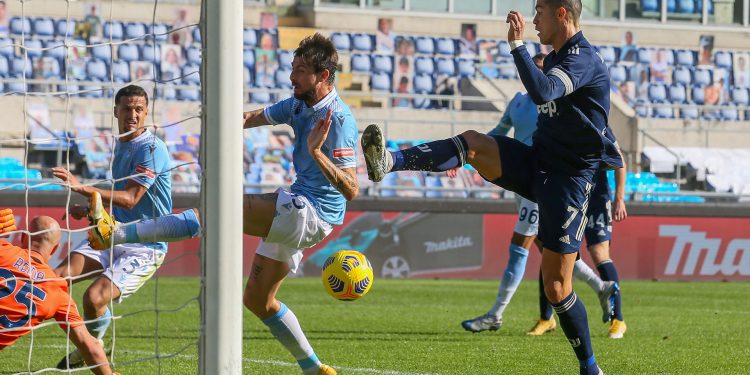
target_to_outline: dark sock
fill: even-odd
[[[612,260],[607,260],[597,265],[597,269],[602,279],[606,281],[615,281],[619,284],[619,279],[617,271]],[[614,318],[618,320],[623,321],[621,298],[621,291],[618,291],[615,296],[614,313]]]
[[[552,304],[557,313],[561,326],[579,361],[580,369],[580,374],[586,374],[597,375],[599,371],[595,360],[591,343],[586,311],[583,303],[574,292],[573,292],[558,304]]]
[[[540,269],[538,281],[539,291],[539,299],[540,319],[547,320],[551,319],[553,310],[552,311],[552,306],[549,302],[545,295],[543,279],[541,270]]]
[[[395,152],[391,152],[393,159],[393,166],[391,171],[404,171],[402,170],[441,172],[454,168],[462,166],[466,163],[468,148],[466,141],[460,135],[452,138],[430,142]]]

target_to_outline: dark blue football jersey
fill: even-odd
[[[598,168],[622,168],[622,159],[613,141],[614,137],[608,134],[611,130],[608,126],[608,117],[610,106],[610,81],[607,67],[594,47],[578,32],[566,42],[560,50],[551,52],[545,59],[542,72],[535,66],[526,48],[515,48],[512,53],[522,81],[529,94],[538,107],[538,129],[534,136],[533,147],[543,167],[559,171],[572,175],[593,175]]]

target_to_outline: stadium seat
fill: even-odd
[[[200,72],[199,74],[200,67],[197,65],[187,65],[182,68],[181,72],[183,83],[187,85],[200,85]]]
[[[331,39],[334,45],[339,52],[346,52],[350,51],[352,47],[351,44],[351,40],[350,36],[346,33],[335,32],[331,34]]]
[[[65,58],[66,49],[62,40],[49,40],[44,42],[44,46],[45,50],[44,50],[42,55],[52,57],[58,60],[62,64]],[[0,45],[3,43],[0,41]]]
[[[702,14],[703,8],[703,0],[695,0],[694,4],[695,8],[695,13]],[[708,14],[710,15],[714,14],[713,4],[713,0],[709,0],[708,3]]]
[[[251,93],[251,103],[258,104],[266,104],[271,102],[271,94],[266,91],[256,91]]]
[[[192,32],[193,40],[194,43],[201,43],[202,41],[200,30],[200,28],[196,27],[195,26]]]
[[[674,116],[674,112],[672,107],[666,106],[655,106],[653,109],[653,117],[658,118],[663,118],[667,119],[675,117]],[[665,101],[661,101],[659,102],[654,102],[654,104],[671,104]]]
[[[685,119],[694,120],[699,118],[699,111],[697,107],[698,106],[692,106],[688,107],[684,107],[679,110],[681,119]]]
[[[456,42],[454,39],[441,37],[436,39],[436,54],[448,55],[452,56],[456,54]]]
[[[32,30],[31,26],[31,22],[28,17],[24,18],[18,17],[12,17],[9,22],[9,29],[11,34],[17,36],[25,35],[27,37],[31,37]]]
[[[248,67],[244,67],[243,70],[243,82],[244,82],[246,86],[248,86],[252,85],[253,81],[253,75]]]
[[[415,40],[415,47],[416,53],[429,55],[433,55],[435,51],[435,42],[433,38],[429,37],[417,37]]]
[[[512,59],[507,59],[499,62],[500,66],[499,70],[499,74],[500,78],[507,79],[517,79],[518,77],[517,70],[514,63]]]
[[[498,42],[498,56],[502,58],[512,58],[511,49],[509,44],[507,41],[501,40],[503,41]]]
[[[750,94],[746,88],[734,87],[731,91],[731,102],[737,105],[746,106],[750,105]],[[750,119],[745,119],[748,120]]]
[[[118,59],[130,62],[131,61],[136,61],[140,60],[140,54],[138,46],[134,44],[129,43],[123,44],[118,47],[117,51]]]
[[[8,57],[14,57],[15,55],[15,48],[13,40],[9,38],[0,38],[0,55]]]
[[[664,85],[659,83],[650,83],[648,87],[648,98],[652,103],[664,101],[667,99],[667,94],[666,89]]]
[[[177,99],[185,101],[196,101],[200,100],[200,91],[199,87],[192,87],[178,90]]]
[[[193,64],[200,65],[201,63],[201,52],[200,48],[192,47],[188,47],[185,51],[186,59],[189,64]]]
[[[251,47],[255,47],[257,44],[257,30],[256,30],[252,28],[245,28],[243,32],[243,44],[246,46]]]
[[[111,40],[109,39],[119,41],[123,39],[124,33],[123,24],[118,21],[106,21],[103,25],[103,36],[106,41]]]
[[[51,59],[49,68],[50,69],[49,73],[44,77],[47,78],[56,78],[63,77],[62,72],[61,65],[58,59]]]
[[[739,114],[737,108],[733,106],[723,106],[720,111],[720,117],[722,120],[729,121],[735,121],[739,120]]]
[[[10,60],[11,73],[12,77],[23,78],[25,70],[25,77],[30,80],[33,76],[33,65],[31,60],[24,62],[24,58],[20,57],[17,57]]]
[[[130,68],[128,62],[124,60],[117,60],[119,61],[114,61],[111,67],[113,76],[113,79],[117,82],[122,83],[130,81]]]
[[[112,60],[112,47],[108,43],[103,45],[96,45],[92,47],[91,52],[93,58],[101,59],[108,62]]]
[[[695,9],[695,7],[694,0],[678,0],[677,3],[677,9],[678,13],[685,13],[689,14],[694,13]]]
[[[248,49],[243,52],[243,62],[244,66],[250,68],[254,67],[255,61],[255,51],[252,49]],[[189,48],[188,51],[193,50],[199,50],[196,48]],[[188,58],[189,61],[195,59]],[[191,63],[196,63],[195,61],[191,61]],[[190,55],[190,52],[187,53]]]
[[[88,78],[93,78],[99,80],[109,80],[109,77],[107,73],[107,65],[104,60],[97,59],[93,59],[88,61],[86,65],[86,70]]]
[[[642,0],[640,1],[641,9],[644,12],[658,12],[659,10],[659,1],[657,0]]]
[[[493,79],[500,78],[500,73],[497,67],[493,65],[487,65],[483,64],[480,68],[479,72],[484,76],[490,79]]]
[[[705,86],[701,85],[694,84],[691,89],[691,101],[696,104],[701,105],[705,104]]]
[[[0,55],[0,77],[8,77],[10,74],[10,67],[7,58],[4,56]]]
[[[690,68],[683,66],[674,69],[673,74],[673,82],[683,85],[690,85],[692,82],[692,76]]]
[[[433,59],[429,57],[417,57],[414,62],[415,70],[415,74],[433,74],[435,71],[435,64]]]
[[[417,109],[429,109],[431,106],[431,100],[427,98],[421,97],[414,97],[413,100],[413,107]],[[427,92],[419,92],[419,94],[430,94]]]
[[[675,66],[685,66],[689,67],[695,65],[695,55],[693,51],[687,50],[681,49],[683,50],[677,50],[675,54]]]
[[[732,68],[732,54],[727,51],[717,51],[714,56],[714,62],[717,67],[724,68],[731,70]]]
[[[466,77],[472,77],[475,73],[475,61],[471,59],[466,59],[460,58],[455,60],[458,67],[458,71],[461,76]]]
[[[393,60],[392,56],[382,55],[374,55],[372,58],[372,66],[373,72],[378,72],[393,73]]]
[[[671,103],[676,104],[680,104],[685,103],[687,98],[686,87],[680,84],[673,84],[669,86],[669,99]]]
[[[373,50],[373,36],[368,34],[357,33],[351,35],[352,41],[352,50],[356,51],[369,52]]]
[[[437,58],[436,61],[437,69],[437,73],[441,75],[445,75],[454,76],[456,72],[456,66],[454,60],[451,58]]]
[[[609,69],[610,77],[613,82],[618,83],[618,84],[627,80],[627,72],[625,67],[621,65],[612,65]]]
[[[90,83],[81,87],[82,92],[80,96],[87,98],[102,98],[104,95],[104,89],[101,83]]]
[[[24,47],[21,52],[25,49],[29,59],[35,59],[42,56],[42,51],[43,47],[41,39],[26,39],[24,42]]]
[[[278,50],[278,54],[279,68],[282,69],[292,69],[292,63],[294,56],[294,55],[293,51],[285,50]]]
[[[435,190],[428,190],[424,193],[426,198],[441,198],[441,191],[440,189],[442,186],[440,179],[440,176],[429,174],[425,176],[425,187],[430,188],[435,188]]]
[[[5,82],[5,86],[4,88],[5,92],[10,93],[22,94],[28,91],[27,89],[29,85],[25,85],[23,82],[17,81],[13,82]],[[16,79],[21,79],[18,77],[13,77]]]
[[[415,92],[433,92],[434,88],[434,84],[432,76],[425,74],[419,74],[414,77],[413,82],[413,87]]]
[[[147,33],[146,25],[140,22],[131,22],[126,24],[125,29],[125,39],[140,39],[142,40]]]
[[[369,73],[372,71],[371,60],[369,56],[361,54],[354,54],[351,58],[351,71],[359,73]]]
[[[65,38],[66,36],[70,38],[74,36],[75,32],[75,21],[73,20],[60,19],[55,22],[56,35],[61,38]]]
[[[55,37],[55,28],[54,23],[51,18],[40,17],[33,20],[33,26],[34,34],[38,36],[47,37]]]
[[[617,53],[615,48],[611,46],[599,46],[598,48],[600,56],[601,56],[604,61],[605,64],[609,66],[610,65],[614,64],[617,60]]]
[[[638,50],[637,59],[639,63],[648,65],[649,63],[650,65],[652,50],[647,48],[638,48]]]
[[[275,80],[277,88],[283,88],[288,89],[292,88],[292,83],[290,78],[291,70],[285,69],[280,69],[275,72]]]
[[[693,77],[693,83],[697,85],[708,85],[712,83],[712,74],[711,70],[707,69],[695,69]]]
[[[141,46],[141,60],[150,62],[160,64],[161,60],[161,44],[156,44],[146,43]]]
[[[161,85],[163,86],[158,87],[158,91],[157,93],[162,99],[167,100],[177,100],[178,98],[177,89],[171,86],[165,85]]]
[[[169,33],[168,35],[169,30],[169,26],[163,23],[157,23],[155,24],[150,24],[147,26],[148,32],[154,40],[158,43],[164,43],[168,41]]]
[[[66,83],[68,84],[62,84],[58,85],[58,91],[62,92],[67,93],[72,97],[80,96],[77,94],[81,90],[79,85],[77,83],[71,82]]]
[[[371,89],[375,91],[391,91],[391,77],[389,74],[380,72],[382,73],[373,73],[371,77]]]
[[[670,13],[675,13],[677,9],[677,1],[675,0],[667,0],[667,12]]]

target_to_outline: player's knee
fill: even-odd
[[[265,316],[268,310],[267,304],[260,298],[253,294],[251,290],[246,289],[243,296],[243,303],[245,307],[249,310],[255,315],[259,317]]]
[[[554,281],[550,282],[544,281],[544,291],[547,298],[552,304],[557,304],[561,302],[565,297],[564,289],[562,283],[558,281]]]
[[[489,141],[493,140],[486,135],[481,133],[474,130],[469,130],[462,133],[461,132],[461,136],[465,141],[468,147],[467,156],[467,162],[470,163],[476,158],[477,154],[480,154],[486,151],[489,146]]]

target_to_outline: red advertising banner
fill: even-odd
[[[302,268],[303,275],[318,275],[323,262],[330,254],[343,249],[353,249],[365,253],[379,277],[499,278],[507,261],[508,245],[516,220],[516,214],[421,213],[407,212],[369,212],[355,211],[347,213],[345,223],[338,227],[320,244],[305,251],[305,261]],[[610,255],[617,264],[620,277],[624,279],[698,280],[719,280],[750,281],[750,218],[681,217],[631,216],[625,222],[615,223]],[[158,274],[164,276],[198,276],[200,271],[199,238],[170,244],[167,259]],[[237,249],[237,257],[242,256],[246,274],[259,239],[246,235],[243,249]],[[74,247],[86,238],[86,221],[76,221],[70,218],[70,244]],[[62,207],[30,207],[29,216],[47,215],[59,220],[62,227],[66,227]],[[533,249],[527,265],[526,278],[537,278],[541,256]],[[68,238],[64,235],[61,248],[50,262],[54,265],[59,264],[68,252]],[[25,207],[13,207],[20,229],[25,228]],[[589,254],[584,250],[581,255],[591,265]]]

